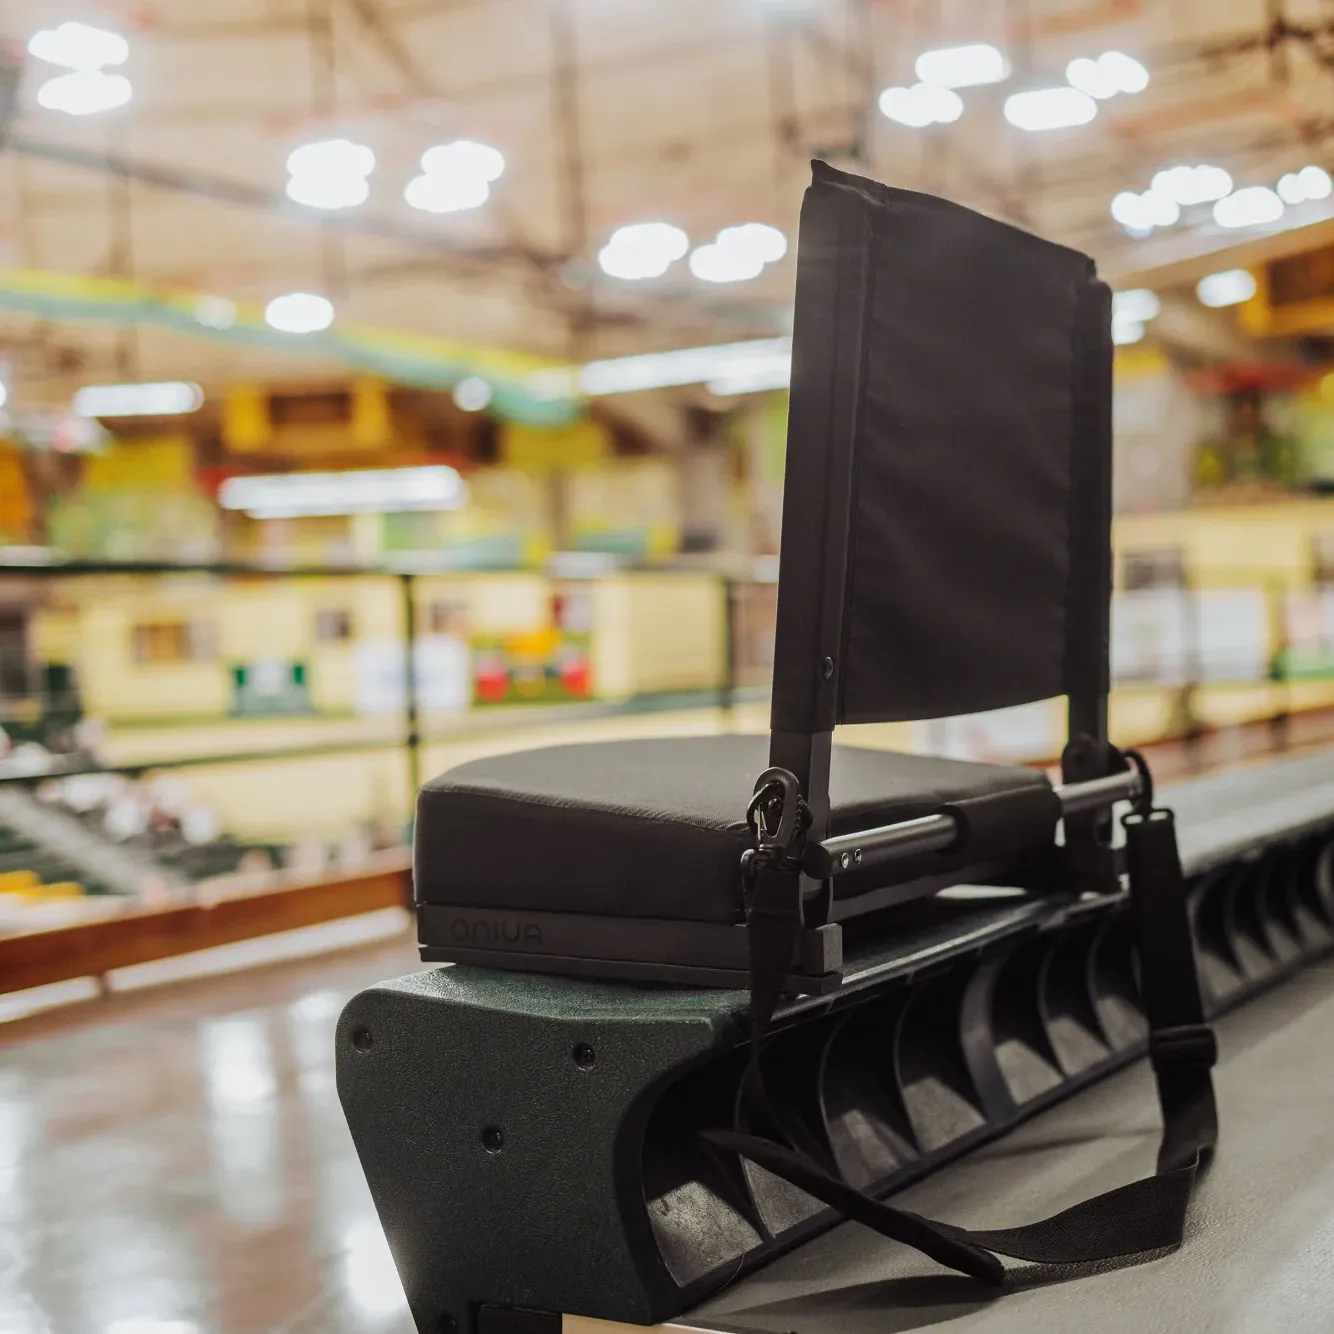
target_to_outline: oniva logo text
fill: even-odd
[[[534,922],[524,922],[514,918],[469,918],[455,916],[450,920],[449,935],[455,944],[489,947],[525,945],[531,947],[541,947],[543,943],[542,929]]]

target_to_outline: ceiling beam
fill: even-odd
[[[149,188],[198,197],[215,202],[264,211],[289,224],[314,229],[327,227],[346,232],[396,241],[433,251],[438,261],[465,264],[508,264],[542,272],[563,261],[561,256],[508,243],[497,245],[442,238],[437,231],[385,216],[362,213],[334,213],[318,217],[289,201],[283,193],[197,171],[146,163],[116,153],[89,150],[14,135],[7,146],[19,155],[122,177]]]

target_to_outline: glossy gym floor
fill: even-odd
[[[406,934],[392,945],[109,998],[0,1027],[0,1330],[7,1334],[409,1334],[414,1329],[336,1099],[332,1033],[343,1000],[361,986],[417,966],[412,940]]]
[[[338,1106],[333,1076],[333,1026],[344,998],[364,984],[414,968],[415,953],[407,935],[392,944],[118,996],[0,1027],[0,1312],[2,1334],[416,1334]],[[1223,1144],[1181,1253],[1071,1283],[1031,1269],[1006,1295],[943,1271],[849,1223],[722,1294],[684,1326],[751,1334],[881,1334],[935,1327],[1037,1334],[1205,1331],[1286,1334],[1327,1330],[1334,1142],[1322,1130],[1334,1088],[1326,1041],[1334,1014],[1334,965],[1324,962],[1226,1017],[1220,1026]],[[1149,1170],[1159,1134],[1148,1068],[1141,1062],[912,1188],[902,1197],[906,1206],[961,1221],[1030,1218]],[[625,1328],[566,1320],[567,1334]]]

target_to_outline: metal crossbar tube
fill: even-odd
[[[1061,802],[1063,816],[1082,813],[1110,805],[1121,800],[1131,800],[1142,792],[1140,776],[1136,770],[1130,769],[1101,778],[1058,786],[1054,789]]]
[[[829,838],[809,850],[806,860],[807,872],[818,876],[834,875],[947,848],[957,840],[961,826],[954,816],[944,812],[932,815]]]
[[[804,865],[808,874],[821,878],[949,848],[961,835],[961,823],[952,813],[940,813],[828,838],[812,846],[807,853]],[[1098,779],[1058,786],[1054,790],[1060,802],[1063,816],[1089,812],[1134,797],[1141,791],[1138,772],[1128,770]]]

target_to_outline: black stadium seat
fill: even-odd
[[[1106,891],[1116,879],[1107,839],[1111,803],[1129,792],[1106,730],[1110,583],[1110,295],[1088,257],[940,199],[885,187],[817,164],[801,217],[770,737],[640,741],[534,751],[468,764],[427,784],[419,796],[415,868],[422,958],[598,976],[744,985],[749,971],[746,876],[757,869],[748,818],[766,827],[788,802],[785,855],[800,866],[802,933],[788,989],[820,991],[836,985],[843,967],[840,923],[938,890],[952,878]],[[1076,810],[1038,771],[833,747],[836,724],[941,717],[1056,697],[1069,700],[1066,784],[1110,783],[1100,798]]]
[[[1216,1143],[1212,1033],[1205,1023],[1172,813],[1155,806],[1144,760],[1115,750],[1107,736],[1111,438],[1111,295],[1087,257],[945,201],[887,188],[817,164],[801,217],[770,734],[559,747],[468,764],[428,784],[418,796],[415,869],[422,957],[471,964],[389,984],[344,1016],[340,1087],[386,1223],[411,1222],[406,1275],[420,1319],[454,1330],[459,1309],[542,1308],[538,1329],[560,1329],[559,1311],[644,1320],[672,1310],[693,1281],[728,1282],[755,1251],[827,1206],[978,1280],[1004,1282],[1002,1255],[1068,1271],[1179,1245],[1196,1176]],[[1157,1173],[1028,1226],[973,1232],[895,1208],[861,1187],[912,1155],[966,1140],[1017,1099],[987,1050],[1005,1031],[985,1022],[1007,996],[1046,997],[1008,1010],[1020,1030],[1085,1033],[1081,1048],[1050,1046],[1053,1079],[1109,1057],[1089,988],[1093,970],[1116,957],[1117,995],[1147,1030],[1165,1123]],[[1036,771],[833,746],[837,724],[958,715],[1061,696],[1069,703],[1061,784]],[[829,1072],[878,1158],[870,1173],[819,1135]],[[1028,890],[1018,911],[993,903],[970,925],[939,890],[963,883]],[[666,1095],[647,1131],[640,1093],[701,1061],[683,1033],[714,1050],[681,1102]],[[600,1269],[571,1286],[565,1219],[586,1252],[627,1255],[619,1290]],[[604,985],[604,979],[748,987],[745,1011],[729,993]],[[943,950],[982,958],[977,983],[955,984],[938,971]],[[983,947],[989,930],[1024,931],[1033,937],[1003,965]],[[623,1112],[591,1121],[594,1095],[625,1097]],[[527,1221],[535,1199],[556,1202],[560,1224]],[[1111,839],[1113,805],[1128,798],[1123,847]],[[1127,906],[1132,928],[1114,945],[1109,916]],[[402,1202],[441,1163],[448,1183]],[[423,1119],[446,1126],[447,1151],[418,1128]],[[468,1202],[508,1227],[475,1228]],[[526,1245],[516,1279],[509,1219]],[[675,1261],[676,1291],[649,1295]],[[588,1229],[610,1218],[614,1231],[590,1247]],[[594,977],[509,978],[494,969]],[[673,1033],[660,1021],[673,1012],[696,1017]],[[599,1195],[590,1183],[600,1161],[612,1186]],[[401,1119],[399,1105],[416,1097],[427,1113]],[[625,1026],[589,1036],[594,1015]],[[664,1250],[651,1247],[648,1206]]]

